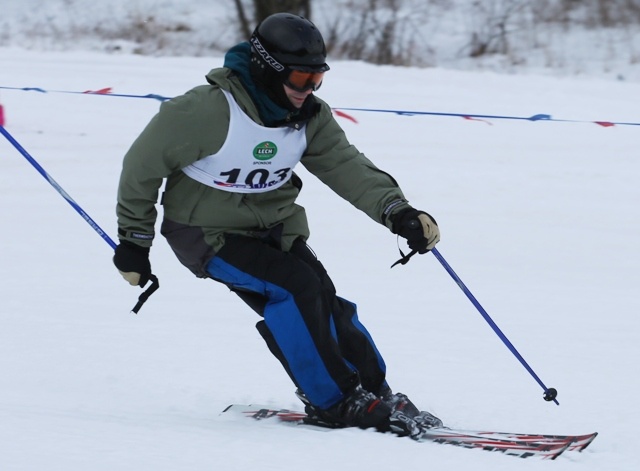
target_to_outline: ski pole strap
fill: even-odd
[[[412,250],[409,254],[405,255],[399,248],[399,250],[401,257],[401,258],[391,265],[393,266],[389,267],[392,268],[399,264],[404,265],[408,263],[411,257],[415,255],[417,252],[417,250]]]
[[[148,299],[159,287],[159,280],[155,275],[151,274],[149,278],[152,284],[139,296],[137,303],[132,310],[133,313],[137,314],[143,305]]]

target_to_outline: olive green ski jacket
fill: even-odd
[[[205,266],[224,244],[226,234],[239,234],[258,237],[280,226],[282,250],[288,250],[296,238],[308,239],[309,231],[304,208],[295,203],[303,183],[296,174],[284,185],[274,190],[258,193],[236,193],[210,187],[187,176],[180,170],[198,160],[218,152],[226,139],[230,118],[229,103],[221,90],[229,91],[242,110],[257,123],[262,125],[257,108],[237,76],[228,67],[211,70],[207,77],[209,84],[195,87],[183,95],[165,102],[125,155],[118,190],[117,213],[119,238],[150,248],[154,237],[157,214],[156,205],[162,184],[167,179],[161,201],[164,213],[161,231],[182,263],[200,277],[207,277]],[[305,127],[307,147],[300,161],[305,168],[343,198],[378,222],[391,229],[391,216],[409,205],[394,179],[379,169],[351,144],[334,118],[330,106],[314,96],[320,108],[308,121]]]

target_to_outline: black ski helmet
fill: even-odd
[[[270,91],[278,93],[281,84],[285,82],[292,69],[316,72],[323,72],[329,70],[326,60],[326,48],[322,35],[313,23],[304,17],[288,13],[276,13],[263,20],[255,29],[250,39],[251,49],[251,73],[254,80]]]

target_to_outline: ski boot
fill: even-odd
[[[312,405],[300,390],[296,391],[297,395],[305,405],[305,411],[308,415],[306,423],[334,428],[349,427],[356,427],[364,429],[373,428],[381,432],[391,432],[399,436],[408,436],[417,439],[423,431],[415,420],[401,410],[394,410],[378,397],[358,386],[345,398],[329,409],[323,410]]]
[[[385,387],[380,395],[381,400],[387,404],[394,412],[398,411],[413,419],[423,429],[443,427],[443,422],[437,417],[426,411],[420,411],[405,394],[399,393],[394,394],[390,388]]]

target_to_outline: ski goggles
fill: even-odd
[[[309,90],[315,91],[319,89],[321,85],[325,71],[309,71],[292,69],[284,82],[287,87],[299,92],[305,92]]]

